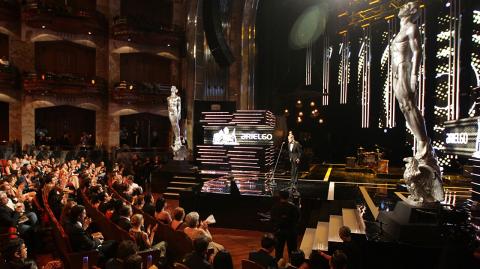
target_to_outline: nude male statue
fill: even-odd
[[[171,86],[171,94],[168,98],[167,96],[168,109],[169,119],[171,123],[174,135],[174,146],[172,147],[174,151],[177,151],[181,146],[182,145],[180,137],[180,132],[179,121],[181,117],[181,99],[177,94],[178,90],[175,86]]]
[[[409,199],[415,202],[427,202],[442,201],[444,198],[440,168],[426,131],[424,119],[420,111],[416,105],[416,86],[419,70],[421,57],[420,36],[418,28],[415,22],[419,15],[419,8],[416,2],[408,2],[400,8],[398,15],[400,19],[400,30],[392,42],[391,47],[393,79],[393,90],[402,112],[410,129],[413,133],[417,141],[415,158],[407,158],[406,169],[404,173],[404,177],[407,183],[407,187],[410,193]]]
[[[409,2],[400,8],[398,15],[400,19],[400,28],[399,32],[394,39],[391,45],[393,78],[393,87],[395,95],[409,127],[417,140],[416,155],[415,157],[420,160],[425,158],[430,146],[430,142],[427,134],[423,117],[420,111],[416,105],[416,86],[420,63],[421,53],[418,27],[414,22],[418,16],[418,8],[417,4],[413,2]]]

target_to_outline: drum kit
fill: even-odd
[[[382,170],[382,173],[385,169],[389,170],[385,168],[385,164],[388,167],[388,160],[383,160],[384,153],[380,147],[376,145],[375,151],[366,151],[363,147],[359,147],[357,150],[357,158],[356,166],[359,167],[367,167],[379,172],[381,172],[377,170]]]

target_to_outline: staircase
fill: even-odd
[[[307,258],[311,254],[312,250],[328,251],[330,245],[342,242],[338,234],[338,231],[341,226],[348,226],[351,230],[352,234],[357,234],[365,237],[365,225],[357,209],[347,208],[341,208],[341,215],[331,214],[329,216],[328,221],[318,221],[315,228],[306,228],[300,247]]]
[[[179,176],[173,176],[172,180],[170,181],[169,182],[163,195],[166,199],[179,199],[180,192],[187,189],[197,187],[201,184],[200,183],[196,178],[195,176],[183,176],[177,175]]]

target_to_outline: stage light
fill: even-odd
[[[284,113],[289,113],[289,111],[290,110],[286,109],[285,108]]]
[[[95,84],[95,80],[93,78],[91,81],[92,86],[93,85]]]
[[[290,31],[289,36],[289,43],[292,48],[297,49],[307,48],[311,44],[315,42],[324,32],[328,16],[328,9],[329,11],[328,3],[320,3],[307,8],[303,12],[296,20]]]
[[[303,112],[299,112],[298,114],[301,118],[303,116]]]
[[[88,35],[92,35],[92,32],[90,31],[89,30]]]
[[[296,105],[297,108],[301,108],[302,106],[302,101],[301,100],[297,100]]]
[[[314,107],[315,106],[315,102],[313,101],[311,101],[310,104],[311,107]]]
[[[133,90],[134,86],[132,85],[130,85],[129,88],[129,90]]]
[[[447,8],[451,6],[451,5],[450,1],[445,4],[445,5]]]
[[[388,129],[384,129],[384,133],[387,133],[388,131]]]
[[[302,122],[302,118],[301,117],[297,117],[297,123],[301,123]]]
[[[41,28],[44,29],[47,27],[44,25],[42,25]]]
[[[131,42],[131,38],[126,39],[129,41],[127,42]]]
[[[323,119],[319,119],[318,123],[319,121],[319,124],[322,124],[324,122]]]
[[[167,43],[167,47],[170,47],[172,45],[168,44]]]
[[[41,76],[42,81],[43,80],[45,80],[45,75],[43,73]]]

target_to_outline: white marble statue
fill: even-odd
[[[171,86],[171,95],[167,98],[169,119],[171,123],[174,136],[174,142],[172,146],[174,153],[178,151],[181,148],[182,144],[180,134],[180,129],[179,122],[181,118],[181,98],[177,95],[178,91],[178,90],[175,86]]]
[[[422,52],[420,46],[419,30],[415,22],[419,15],[419,8],[417,3],[413,2],[408,2],[400,8],[398,15],[400,19],[400,28],[399,32],[393,40],[391,45],[393,78],[393,87],[395,95],[408,126],[412,132],[417,142],[416,149],[416,154],[411,158],[406,158],[407,163],[404,175],[410,194],[409,200],[416,203],[427,202],[438,202],[443,201],[444,195],[440,170],[434,150],[431,145],[430,140],[427,134],[424,119],[420,111],[416,105],[416,89]]]

